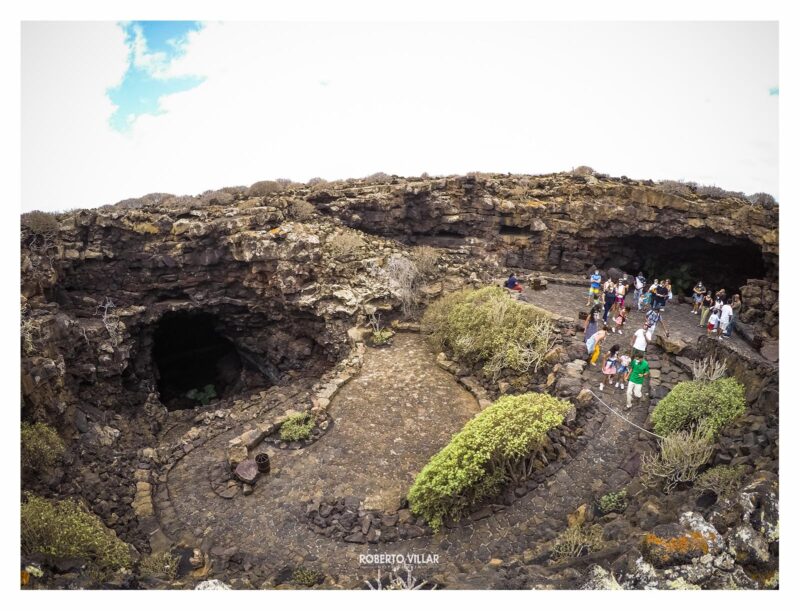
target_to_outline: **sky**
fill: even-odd
[[[582,164],[613,176],[691,181],[746,193],[767,192],[778,197],[778,28],[776,22],[639,22],[335,23],[181,22],[24,22],[22,29],[22,209],[56,210],[94,207],[153,192],[184,194],[278,178],[305,181],[315,176],[330,179],[367,176],[378,171],[405,176],[459,174],[473,171],[534,174],[568,170]]]

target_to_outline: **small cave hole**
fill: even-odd
[[[180,312],[163,315],[154,332],[152,354],[156,369],[157,385],[162,403],[170,410],[191,408],[220,398],[239,381],[242,368],[242,364],[234,344],[217,331],[218,322],[215,316],[200,312]]]

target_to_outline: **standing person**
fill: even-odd
[[[726,336],[730,338],[734,329],[735,323],[738,318],[742,305],[741,299],[739,294],[734,294],[731,305],[732,313],[731,319],[728,325]]]
[[[630,373],[628,375],[628,383],[626,397],[627,408],[631,409],[633,394],[638,399],[642,399],[642,386],[645,378],[650,375],[650,370],[648,362],[642,357],[638,356],[634,356],[632,361]]]
[[[586,343],[587,348],[587,352],[589,356],[588,361],[592,366],[596,366],[598,357],[599,357],[602,343],[607,336],[607,329],[605,326],[589,338]]]
[[[597,303],[599,296],[601,285],[602,277],[597,269],[596,269],[590,277],[589,297],[586,305],[587,307]]]
[[[657,304],[657,308],[654,304],[654,309],[664,310],[666,305],[667,300],[669,295],[669,291],[666,285],[666,281],[661,281],[656,288]]]
[[[654,279],[653,283],[652,283],[648,289],[648,294],[649,292],[653,296],[657,287],[659,283],[659,279]],[[652,300],[651,303],[652,305]]]
[[[603,319],[607,324],[608,318],[608,314],[614,304],[616,296],[616,286],[612,279],[609,278],[604,285],[603,289],[604,293],[604,302]]]
[[[665,282],[665,286],[668,292],[667,297],[667,301],[671,302],[673,298],[672,284],[671,283],[670,279],[666,279]]]
[[[722,306],[720,314],[720,337],[730,338],[729,327],[731,323],[733,315],[733,311],[730,300],[726,300],[725,304]]]
[[[617,382],[615,385],[617,388],[624,389],[624,383],[627,379],[630,368],[631,360],[631,356],[624,354],[619,357],[619,365],[617,371]]]
[[[715,306],[721,309],[726,299],[726,292],[724,288],[721,288],[715,295]]]
[[[634,302],[640,312],[642,308],[641,300],[642,294],[646,280],[641,270],[638,274],[634,280]]]
[[[604,363],[602,368],[602,372],[605,376],[605,380],[609,385],[616,386],[616,379],[619,360],[618,353],[620,349],[619,345],[615,343],[606,354],[604,358]],[[599,390],[604,390],[604,384],[602,381],[599,385]]]
[[[697,283],[693,289],[693,305],[692,314],[698,314],[699,312],[700,306],[707,291],[707,290],[700,279]]]
[[[635,333],[631,343],[632,351],[632,356],[644,357],[648,343],[647,334],[649,330],[649,325],[646,321],[643,326],[638,329]]]
[[[707,321],[710,311],[714,304],[714,299],[710,291],[703,296],[701,304],[701,308],[700,313],[701,313],[699,326],[704,327],[706,326]]]
[[[627,317],[627,308],[623,306],[616,315],[613,319],[615,326],[612,332],[619,332],[619,334],[623,334],[622,328],[626,321]]]
[[[513,271],[506,281],[504,286],[508,289],[519,292],[524,291],[522,286],[517,279]]]
[[[720,317],[718,313],[718,310],[715,306],[711,311],[708,321],[707,328],[707,336],[716,335],[718,336],[718,328],[720,320]]]
[[[598,329],[599,322],[601,318],[600,315],[600,305],[594,305],[584,321],[584,342],[586,342]]]
[[[615,304],[614,302],[613,313],[615,317],[621,309],[624,308],[625,299],[628,289],[628,285],[625,280],[626,279],[621,279],[618,283],[616,289]]]
[[[651,333],[656,333],[658,324],[661,323],[662,327],[663,327],[667,337],[669,337],[669,332],[660,310],[653,307],[647,314],[647,323],[651,329]]]

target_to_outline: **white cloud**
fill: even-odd
[[[770,24],[573,23],[527,24],[306,24],[212,23],[189,35],[186,54],[164,67],[165,75],[196,74],[207,77],[197,88],[162,98],[163,115],[139,117],[126,137],[112,132],[107,123],[112,108],[103,93],[123,76],[126,51],[122,32],[113,24],[32,24],[23,33],[23,204],[25,208],[63,208],[98,205],[154,191],[185,193],[279,177],[293,178],[362,176],[378,171],[409,175],[485,171],[543,173],[588,164],[603,172],[640,178],[683,178],[743,191],[777,191],[777,97],[768,93],[777,83],[777,27]]]

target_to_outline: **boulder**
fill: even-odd
[[[239,480],[246,484],[254,484],[259,475],[257,465],[254,459],[247,459],[238,464],[234,473]]]
[[[681,525],[672,523],[655,527],[652,532],[644,535],[641,546],[641,551],[645,560],[657,568],[663,568],[690,563],[694,559],[709,554],[709,547],[708,542],[702,533],[687,528]]]
[[[231,587],[223,582],[217,579],[212,579],[201,582],[193,589],[198,590],[231,590]]]
[[[728,551],[735,559],[738,564],[760,567],[766,567],[772,565],[772,559],[769,550],[769,545],[765,538],[761,535],[749,524],[745,524],[736,528],[728,537]]]
[[[776,341],[770,341],[763,344],[760,350],[761,355],[766,359],[774,363],[778,362],[779,358],[779,343]]]
[[[657,334],[652,341],[658,346],[659,346],[667,352],[671,354],[679,355],[687,348],[688,344],[684,341],[672,335],[669,337],[663,334]]]

